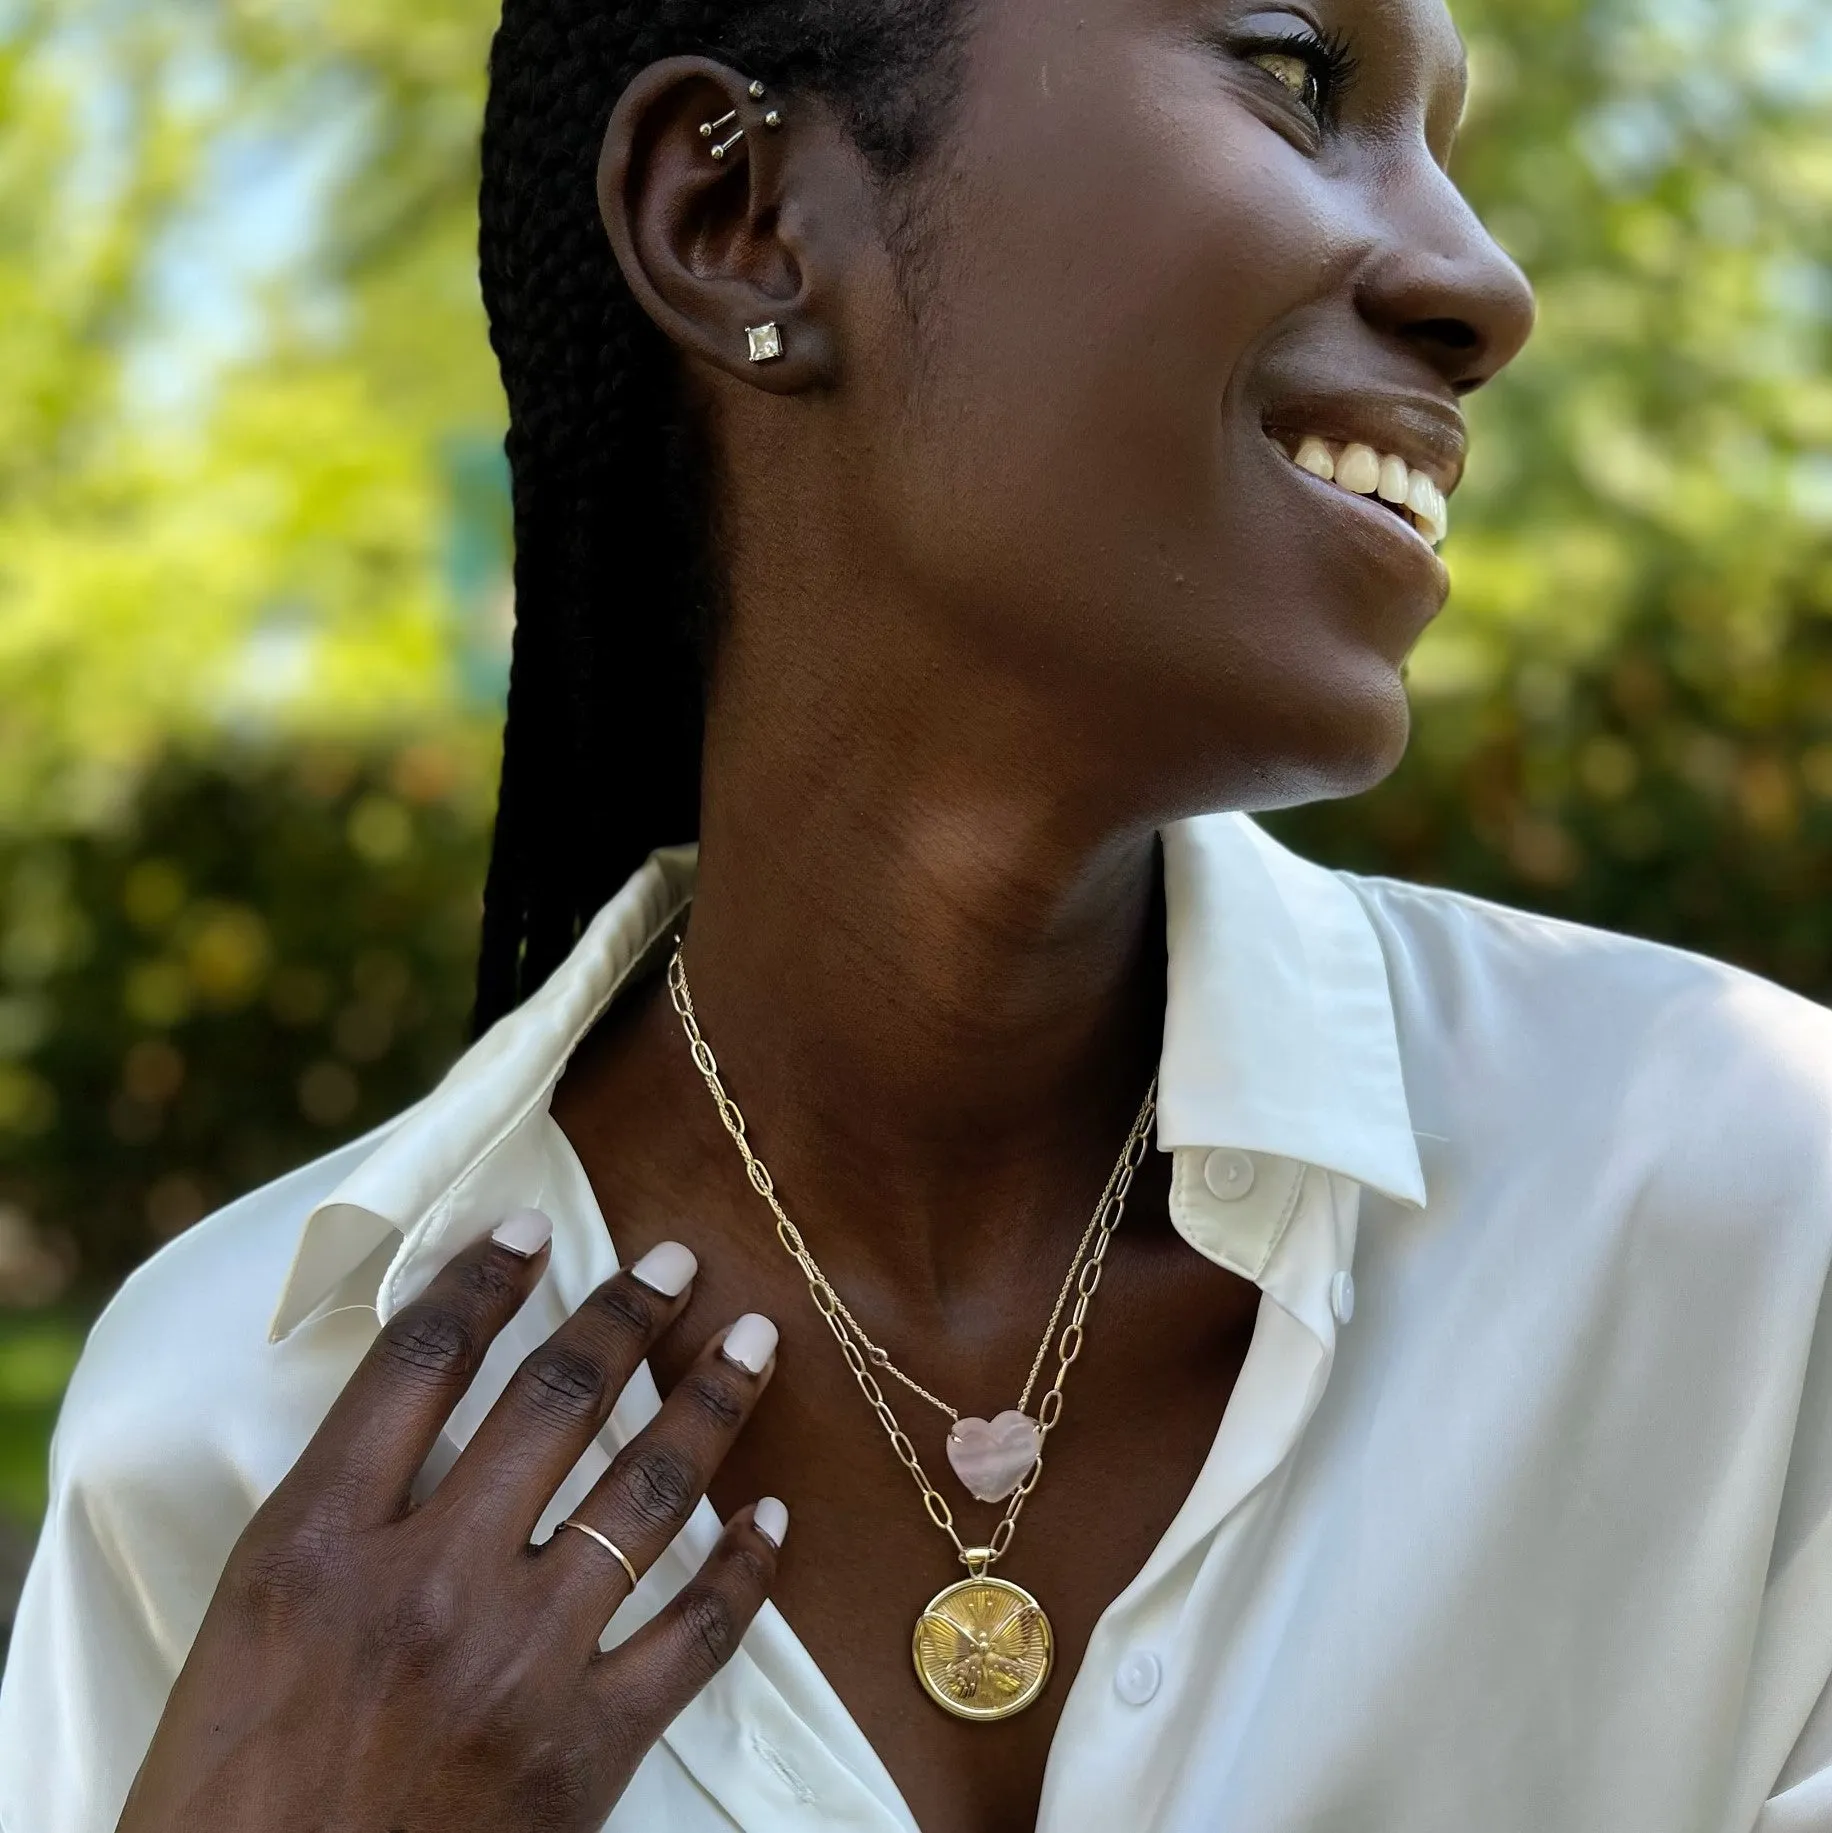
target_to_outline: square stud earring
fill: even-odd
[[[746,327],[749,344],[749,361],[763,361],[779,357],[783,354],[779,327],[773,320],[760,325]]]

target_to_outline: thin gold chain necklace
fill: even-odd
[[[723,1124],[741,1153],[748,1180],[774,1213],[777,1236],[803,1272],[814,1302],[838,1343],[856,1382],[918,1489],[930,1520],[949,1537],[969,1574],[932,1598],[915,1625],[911,1652],[919,1681],[933,1701],[960,1717],[985,1721],[1008,1717],[1032,1703],[1046,1683],[1053,1658],[1053,1631],[1038,1601],[1021,1587],[992,1575],[990,1569],[1009,1550],[1023,1504],[1041,1476],[1044,1441],[1061,1417],[1066,1376],[1082,1349],[1086,1318],[1155,1116],[1155,1074],[1079,1247],[1045,1334],[1045,1347],[1072,1289],[1074,1306],[1056,1344],[1057,1370],[1037,1410],[1035,1450],[987,1544],[973,1547],[963,1542],[946,1498],[934,1487],[871,1370],[878,1365],[952,1415],[952,1410],[895,1368],[843,1305],[777,1197],[773,1177],[749,1144],[744,1116],[723,1086],[716,1059],[696,1020],[678,936],[668,969],[668,985],[692,1054]],[[1045,1357],[1041,1346],[1026,1389],[1026,1399]]]
[[[1121,1154],[1080,1238],[1041,1335],[1016,1407],[988,1419],[962,1416],[956,1408],[896,1366],[887,1352],[873,1340],[828,1280],[776,1195],[772,1176],[750,1147],[743,1115],[722,1086],[715,1060],[699,1029],[678,940],[667,974],[671,998],[721,1118],[743,1157],[749,1181],[770,1206],[781,1243],[799,1265],[826,1317],[843,1323],[873,1369],[890,1376],[944,1414],[951,1421],[945,1449],[956,1476],[977,1501],[998,1502],[1010,1496],[1034,1462],[1041,1448],[1042,1425],[1027,1409],[1061,1318],[1125,1162]]]

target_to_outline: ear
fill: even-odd
[[[835,333],[823,308],[833,296],[807,231],[814,215],[797,189],[832,148],[831,125],[816,104],[751,94],[751,79],[708,57],[678,56],[652,62],[633,79],[615,104],[601,151],[597,185],[600,214],[622,272],[643,308],[676,346],[713,367],[771,392],[792,393],[833,378]],[[751,358],[747,327],[775,323],[782,354],[764,361]]]

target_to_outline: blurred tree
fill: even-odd
[[[453,793],[489,754],[426,738],[386,758],[313,739],[282,759],[269,751],[202,764],[169,759],[140,787],[133,823],[122,831],[30,837],[0,852],[0,1120],[11,1146],[0,1162],[0,1300],[53,1296],[79,1261],[92,1283],[112,1284],[153,1246],[221,1203],[409,1105],[438,1076],[461,1037],[468,1009],[482,835],[472,812],[480,785]]]
[[[0,6],[0,988],[0,1305],[104,1291],[162,1238],[216,1204],[398,1109],[432,1081],[463,1039],[507,634],[507,524],[496,383],[482,327],[472,253],[476,123],[489,21],[485,7],[176,4],[159,10],[104,0]]]
[[[449,446],[456,436],[494,444],[501,411],[476,294],[471,213],[487,9],[441,19],[439,8],[179,4],[155,9],[107,0],[39,0],[19,10],[0,40],[0,692],[0,820],[13,828],[91,826],[117,813],[164,747],[243,727],[388,739],[462,712],[446,560],[452,544]],[[286,247],[239,269],[237,244],[275,235]],[[487,611],[499,651],[505,594],[501,553]]]

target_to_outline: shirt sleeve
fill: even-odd
[[[1755,1822],[1751,1833],[1832,1833],[1832,1680],[1827,1681],[1817,1700]],[[1822,1578],[1822,1591],[1832,1590],[1832,1582]],[[1822,1556],[1832,1560],[1832,1550]]]
[[[1755,1833],[1825,1833],[1832,1828],[1832,1767],[1825,1767],[1796,1785],[1771,1798],[1764,1806],[1755,1828]]]
[[[236,1540],[262,1500],[285,1474],[374,1331],[374,1309],[355,1304],[276,1345],[266,1324],[298,1232],[298,1217],[340,1174],[351,1147],[232,1204],[168,1244],[124,1283],[90,1334],[62,1405],[51,1449],[49,1507],[22,1595],[0,1691],[0,1828],[6,1833],[111,1833]]]
[[[1770,1566],[1744,1708],[1746,1772],[1762,1800],[1752,1825],[1745,1814],[1736,1817],[1738,1833],[1832,1833],[1832,1299],[1822,1292],[1819,1320],[1803,1383],[1791,1457],[1781,1498]]]
[[[1832,1683],[1822,1694],[1779,1779],[1776,1792],[1764,1803],[1753,1833],[1832,1833]]]
[[[64,1403],[53,1442],[48,1513],[24,1587],[0,1693],[0,1828],[6,1833],[111,1833],[234,1544],[262,1499],[290,1463],[309,1424],[279,1417],[288,1397],[261,1390],[250,1370],[231,1369],[179,1310],[154,1303],[138,1316],[105,1318],[90,1340]],[[252,1392],[267,1404],[260,1431],[221,1395]],[[322,1411],[324,1395],[301,1383],[294,1404],[301,1412]]]
[[[0,1692],[0,1827],[16,1833],[105,1833],[115,1825],[182,1658],[147,1591],[147,1576],[136,1568],[134,1540],[121,1534],[118,1509],[69,1468],[61,1442],[54,1452],[52,1502],[23,1591]]]

